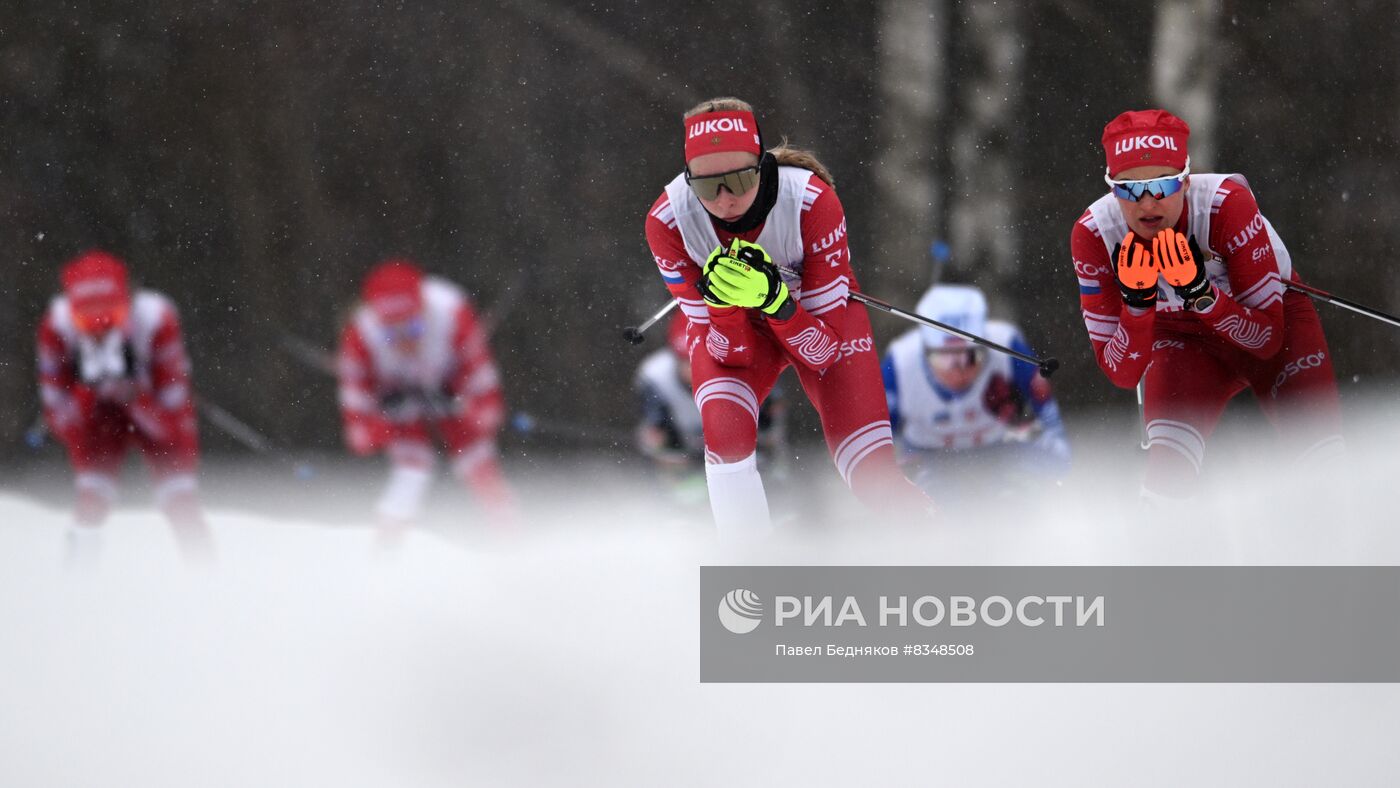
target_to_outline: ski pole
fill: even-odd
[[[629,326],[624,329],[623,336],[631,344],[641,344],[644,340],[644,332],[664,317],[677,306],[678,302],[673,299],[670,300],[646,321],[638,326]]]
[[[225,434],[247,448],[259,454],[265,454],[272,449],[270,441],[248,425],[220,406],[203,397],[195,397],[194,402],[197,411]]]
[[[1036,365],[1043,377],[1049,378],[1060,366],[1060,362],[1052,357],[1041,359],[1006,347],[971,333],[895,306],[881,300],[856,291],[851,291],[849,295],[852,300],[868,305],[880,310],[966,339],[974,343]],[[671,300],[641,326],[624,329],[624,337],[633,344],[640,344],[643,340],[642,333],[676,306],[677,301]]]
[[[206,398],[196,396],[193,401],[197,412],[227,436],[259,455],[290,462],[295,476],[300,479],[308,479],[315,475],[315,468],[309,463],[284,456],[276,445],[269,439],[222,407]]]
[[[849,293],[850,299],[917,323],[961,337],[982,346],[1035,365],[1043,377],[1048,379],[1060,366],[1060,362],[1052,357],[1041,359],[1006,347],[971,333],[932,319],[920,314],[894,306],[886,302],[852,289]],[[794,278],[800,278],[795,271],[785,266],[778,265],[779,270]]]
[[[1303,293],[1317,299],[1381,321],[1395,326],[1400,327],[1400,319],[1384,312],[1368,307],[1308,285],[1299,282],[1288,280],[1283,280],[1284,286],[1297,292]]]
[[[1140,447],[1143,451],[1149,449],[1149,439],[1147,435],[1144,394],[1145,384],[1145,377],[1140,379],[1135,389],[1137,406],[1139,416],[1140,438]]]
[[[922,325],[928,326],[960,337],[982,346],[1035,365],[1043,377],[1048,378],[1059,368],[1060,362],[1052,357],[1041,359],[998,344],[977,335],[937,321],[920,314],[899,308],[881,300],[857,291],[851,291],[849,297],[853,300]]]
[[[195,404],[197,411],[223,432],[242,445],[260,454],[268,452],[271,448],[269,441],[255,430],[235,417],[225,409],[205,399],[196,397]],[[25,433],[25,441],[32,449],[38,449],[46,442],[49,435],[48,427],[41,414]]]
[[[284,350],[302,364],[316,371],[332,377],[336,376],[336,361],[333,353],[324,349],[309,341],[290,333],[283,333],[281,337],[281,344]]]

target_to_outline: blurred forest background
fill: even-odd
[[[1064,361],[1056,390],[1069,413],[1132,405],[1132,394],[1113,389],[1095,367],[1077,306],[1077,287],[1067,250],[1071,224],[1102,191],[1101,127],[1122,110],[1165,105],[1191,122],[1194,169],[1244,172],[1307,282],[1394,313],[1399,307],[1400,2],[1290,3],[1184,0],[1132,5],[1075,0],[692,3],[527,1],[334,4],[149,0],[122,3],[9,1],[0,22],[0,457],[14,458],[37,411],[32,335],[63,263],[85,248],[102,245],[127,259],[138,281],[171,294],[181,308],[200,392],[286,445],[332,449],[340,443],[334,383],[285,351],[288,336],[330,348],[364,271],[387,255],[406,255],[463,284],[501,321],[493,341],[512,408],[615,431],[634,420],[629,380],[643,353],[621,342],[618,330],[657,309],[667,296],[644,244],[643,215],[682,162],[681,111],[704,97],[735,94],[755,104],[770,144],[782,136],[816,151],[834,172],[849,218],[854,267],[868,293],[911,308],[934,274],[929,244],[947,238],[952,250],[943,278],[985,286],[999,315],[1019,320],[1032,344]],[[1400,331],[1320,304],[1343,388],[1394,386]],[[876,316],[881,344],[909,326]],[[218,450],[234,444],[206,427],[205,442]]]

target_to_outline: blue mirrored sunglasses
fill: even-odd
[[[1106,172],[1104,180],[1111,188],[1114,195],[1120,199],[1136,202],[1149,195],[1156,199],[1162,199],[1175,194],[1181,190],[1190,171],[1188,158],[1185,167],[1180,174],[1145,180],[1112,180]]]
[[[384,340],[389,343],[409,341],[420,339],[425,332],[425,322],[420,318],[412,318],[395,322],[384,325]]]

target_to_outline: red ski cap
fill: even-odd
[[[1187,145],[1190,132],[1189,126],[1179,118],[1163,109],[1124,112],[1105,126],[1102,138],[1110,178],[1132,168],[1147,166],[1165,166],[1180,170],[1185,168],[1188,156]]]
[[[362,298],[383,322],[390,323],[402,321],[417,315],[422,309],[423,299],[421,290],[423,273],[415,264],[403,259],[390,259],[376,266],[366,278],[362,290]]]
[[[94,249],[83,253],[65,266],[61,273],[63,291],[69,302],[74,322],[80,331],[87,333],[99,333],[124,325],[129,308],[129,290],[127,269],[119,259],[108,252]]]
[[[720,152],[739,151],[760,155],[762,151],[760,143],[757,124],[753,113],[744,111],[718,111],[697,114],[685,119],[686,136],[684,160],[688,163],[700,155]]]

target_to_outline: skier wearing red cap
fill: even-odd
[[[1080,288],[1082,312],[1098,364],[1114,384],[1130,389],[1143,380],[1145,424],[1149,447],[1144,497],[1180,499],[1192,493],[1204,459],[1205,444],[1230,397],[1250,387],[1288,450],[1308,462],[1324,462],[1342,452],[1338,395],[1325,336],[1311,300],[1282,286],[1284,280],[1300,281],[1286,246],[1261,212],[1245,178],[1238,174],[1191,173],[1188,150],[1189,126],[1163,109],[1122,113],[1104,128],[1109,192],[1092,204],[1072,227],[1071,252]]]
[[[686,167],[654,203],[645,221],[647,240],[664,281],[689,321],[688,341],[695,400],[702,415],[711,508],[722,537],[740,539],[768,531],[771,520],[755,457],[759,408],[783,369],[792,365],[821,418],[825,437],[839,475],[862,501],[873,507],[910,513],[926,511],[929,501],[903,477],[897,466],[879,366],[865,307],[847,302],[851,290],[859,288],[851,267],[844,213],[828,170],[809,153],[784,146],[765,152],[752,106],[733,97],[699,103],[684,115]]]
[[[375,267],[363,282],[361,303],[356,307],[342,333],[338,361],[341,409],[347,445],[360,456],[386,451],[391,463],[391,476],[376,508],[385,538],[393,541],[418,515],[436,463],[434,435],[446,446],[453,474],[471,489],[492,518],[501,523],[513,518],[514,500],[499,468],[496,437],[504,419],[505,409],[497,369],[487,344],[487,337],[466,294],[458,286],[438,277],[427,276],[412,262],[391,259]]]
[[[39,386],[46,424],[67,449],[75,474],[77,500],[67,543],[70,563],[91,564],[100,548],[100,528],[117,496],[117,478],[127,449],[133,444],[139,447],[155,479],[155,497],[175,530],[178,545],[186,559],[206,560],[212,556],[212,542],[197,495],[198,438],[190,382],[190,368],[175,307],[166,296],[149,289],[130,290],[126,265],[108,252],[93,250],[78,256],[61,271],[63,293],[52,299],[37,331]]]

